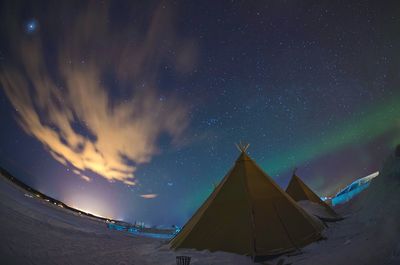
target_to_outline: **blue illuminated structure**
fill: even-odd
[[[128,228],[124,226],[115,224],[113,223],[108,223],[107,226],[109,229],[120,231],[128,231]]]
[[[356,180],[349,185],[338,193],[332,199],[332,205],[334,206],[345,203],[349,201],[353,198],[359,194],[364,190],[368,188],[371,182],[375,177],[379,175],[379,172],[376,172],[372,174],[362,178]]]
[[[148,237],[152,238],[165,239],[171,239],[174,235],[175,234],[170,234],[156,233],[144,232],[140,231],[136,228],[129,228],[128,232],[135,235],[140,236]]]
[[[174,232],[168,233],[156,233],[148,231],[144,231],[141,229],[137,227],[133,226],[126,226],[118,224],[112,223],[107,223],[107,227],[112,230],[129,232],[131,234],[139,236],[162,239],[170,239],[176,235],[180,231],[180,227],[176,226],[175,225],[175,230],[172,231]]]

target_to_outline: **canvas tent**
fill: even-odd
[[[297,249],[321,238],[322,225],[320,221],[307,213],[274,182],[272,178],[262,171],[246,153],[244,147],[241,152],[233,167],[214,190],[209,197],[185,225],[177,236],[171,240],[170,245],[172,249],[183,248],[191,248],[201,250],[207,249],[211,251],[224,251],[253,256],[264,256],[280,254]]]
[[[343,218],[338,214],[326,203],[320,199],[320,197],[313,192],[294,172],[286,190],[287,194],[289,194],[293,199],[299,203],[299,205],[309,213],[314,215],[325,221],[337,221]]]

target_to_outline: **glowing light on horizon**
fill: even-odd
[[[95,212],[96,211],[88,210],[88,209],[75,206],[69,206],[83,213],[91,214],[96,216],[108,219],[115,219],[110,217],[109,216],[105,216]]]
[[[99,196],[95,193],[89,193],[91,192],[82,193],[78,190],[74,190],[76,192],[68,194],[67,198],[63,200],[67,205],[84,213],[88,213],[96,216],[111,219],[115,219],[119,216],[118,209],[115,204],[115,200],[113,204],[103,196]]]

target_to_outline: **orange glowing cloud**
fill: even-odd
[[[160,92],[156,81],[161,62],[167,62],[175,67],[176,71],[184,75],[183,65],[187,71],[194,63],[196,50],[194,42],[179,38],[174,34],[171,22],[172,13],[159,8],[154,11],[145,34],[137,34],[129,46],[124,40],[136,30],[130,27],[116,35],[107,27],[108,15],[108,5],[98,5],[89,7],[76,16],[74,25],[59,31],[61,36],[56,42],[56,53],[58,57],[55,66],[48,66],[48,53],[40,36],[28,37],[10,32],[9,40],[16,44],[14,48],[15,64],[5,64],[0,70],[0,83],[17,113],[17,120],[26,133],[34,137],[43,144],[53,158],[62,164],[70,167],[85,181],[91,180],[81,172],[88,170],[110,181],[120,181],[129,185],[136,184],[135,173],[138,165],[149,162],[153,156],[159,152],[156,143],[160,134],[168,134],[175,142],[184,130],[188,122],[186,109],[182,101],[173,95],[164,95],[168,99],[160,101]],[[115,81],[114,86],[104,81],[104,76],[110,72]],[[170,49],[178,49],[176,59],[169,54]],[[116,98],[113,92],[117,91],[125,96]],[[142,195],[142,198],[151,198],[155,194]],[[10,23],[17,23],[10,17]],[[184,52],[179,54],[178,48]]]
[[[155,194],[144,194],[142,195],[139,196],[146,199],[153,199],[157,197],[159,195]]]

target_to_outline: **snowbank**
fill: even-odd
[[[109,230],[105,222],[78,214],[48,203],[35,197],[25,196],[23,191],[0,176],[0,265],[19,264],[79,264],[154,265],[160,264],[167,265],[176,265],[176,256],[181,255],[192,256],[192,264],[197,265],[222,264],[238,264],[242,265],[253,264],[248,257],[225,253],[211,253],[207,251],[194,251],[188,250],[175,252],[168,249],[167,241],[162,239],[156,239],[134,235],[128,232]]]

